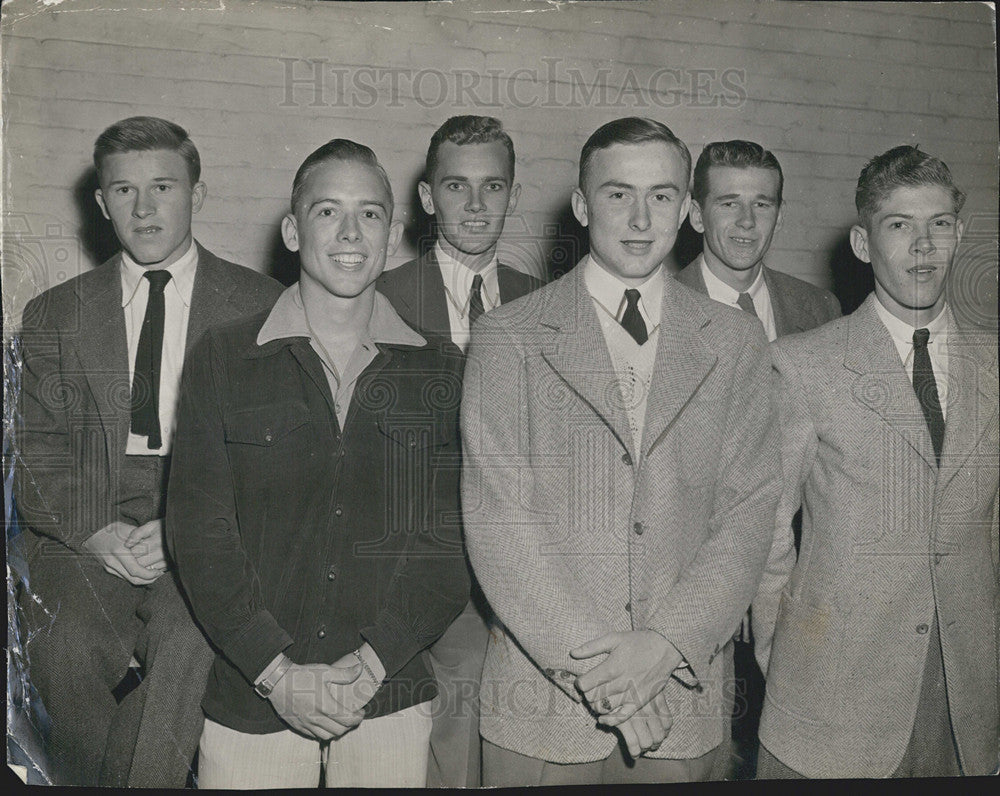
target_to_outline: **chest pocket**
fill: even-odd
[[[429,420],[406,421],[402,420],[388,420],[384,417],[380,417],[377,421],[378,428],[383,436],[394,443],[402,449],[414,452],[446,445],[450,440],[450,436],[444,428],[442,423]]]
[[[292,402],[235,411],[225,418],[225,439],[227,443],[265,447],[273,447],[279,444],[295,431],[310,422],[309,410],[304,402]]]

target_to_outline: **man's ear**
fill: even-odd
[[[580,188],[575,188],[571,197],[571,204],[574,215],[582,227],[587,227],[589,222],[589,218],[586,198]]]
[[[299,245],[297,229],[297,222],[293,213],[288,213],[283,218],[281,224],[281,231],[284,243],[289,251],[296,252],[299,250]]]
[[[388,237],[386,251],[387,255],[394,255],[400,243],[404,227],[402,221],[396,221],[391,224]]]
[[[784,215],[784,202],[782,201],[779,205],[778,213],[776,218],[775,231],[776,232],[782,228]]]
[[[515,183],[512,187],[510,193],[506,213],[509,214],[515,210],[521,190],[521,186],[519,183]]]
[[[868,238],[868,231],[861,225],[853,225],[850,231],[850,241],[853,252],[858,259],[864,262],[870,263],[871,259],[869,251]]]
[[[420,181],[418,184],[418,192],[421,204],[425,212],[429,215],[434,215],[435,213],[434,204],[430,185],[424,181]]]
[[[962,237],[964,233],[964,222],[960,219],[956,219],[956,248],[960,244]]]
[[[690,204],[689,213],[690,222],[693,229],[697,232],[703,234],[705,231],[702,215],[702,211],[700,205],[697,201],[692,199]]]
[[[111,220],[111,218],[106,207],[102,189],[99,188],[95,190],[95,199],[100,208],[105,219]]]
[[[684,220],[688,215],[692,202],[692,198],[689,191],[684,198],[678,219],[678,227],[682,224]]]
[[[192,189],[192,213],[198,213],[200,210],[207,194],[207,187],[204,182],[197,182]]]

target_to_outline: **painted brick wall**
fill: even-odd
[[[857,175],[868,158],[898,143],[916,143],[945,160],[967,192],[967,239],[959,256],[960,292],[992,303],[995,319],[998,146],[993,9],[981,3],[910,4],[688,0],[619,3],[473,2],[405,3],[212,2],[187,0],[184,12],[161,0],[114,5],[96,0],[14,0],[3,7],[5,311],[15,320],[30,295],[88,268],[114,251],[114,242],[92,199],[90,154],[95,136],[110,123],[135,113],[164,116],[187,128],[200,149],[209,198],[195,222],[195,236],[220,255],[290,280],[295,263],[284,251],[278,231],[295,168],[312,149],[332,137],[349,137],[372,145],[388,169],[409,234],[390,266],[410,258],[427,226],[415,196],[429,136],[446,117],[465,112],[500,116],[514,139],[523,197],[501,244],[507,260],[533,273],[557,269],[582,252],[585,239],[568,209],[581,145],[596,126],[621,115],[648,115],[667,122],[696,155],[707,141],[738,137],[756,140],[775,152],[786,171],[786,218],[768,260],[774,267],[837,290],[849,309],[868,288],[846,248]],[[682,263],[698,250],[698,238],[688,230],[677,248]]]

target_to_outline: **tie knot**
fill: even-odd
[[[142,275],[150,282],[150,289],[151,293],[162,293],[166,285],[171,278],[171,273],[164,269],[157,269],[155,270],[148,270]]]
[[[626,289],[624,293],[628,309],[636,309],[638,306],[638,302],[641,296],[640,291],[636,289],[632,288],[630,289]]]
[[[913,345],[917,348],[926,347],[928,343],[930,334],[929,329],[925,328],[915,329],[913,333]]]
[[[482,275],[477,273],[474,276],[472,283],[472,290],[478,292],[481,290],[483,283],[483,279]]]

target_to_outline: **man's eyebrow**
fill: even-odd
[[[637,187],[631,184],[613,180],[600,184],[599,189],[612,188],[619,188],[627,190],[637,190]],[[663,183],[651,186],[646,190],[651,191],[658,191],[673,190],[679,192],[681,189],[676,185],[672,183]]]
[[[333,204],[339,206],[343,204],[341,200],[329,197],[324,197],[314,200],[308,207],[309,211],[320,205],[327,203]],[[376,199],[361,199],[358,204],[369,206],[376,206],[387,211],[388,205],[384,200]]]

